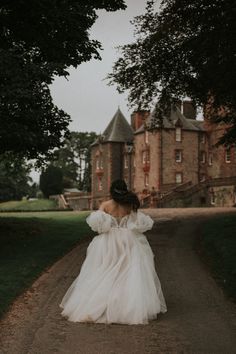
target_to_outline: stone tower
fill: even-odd
[[[133,138],[133,130],[127,121],[119,108],[105,130],[92,145],[91,157],[92,171],[92,189],[91,193],[92,201],[92,208],[97,209],[101,201],[109,198],[109,191],[112,181],[116,179],[125,178],[129,185],[129,181],[131,185],[131,177],[128,176],[131,164],[131,155],[128,155],[130,147],[132,146]]]

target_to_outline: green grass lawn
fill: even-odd
[[[86,223],[85,219],[88,213],[84,212],[79,213],[73,212],[43,212],[25,213],[22,212],[18,213],[1,213],[0,216],[0,316],[4,313],[15,298],[25,289],[29,287],[32,283],[42,272],[70,250],[83,238],[94,235],[93,234]]]
[[[228,295],[234,300],[236,300],[236,219],[235,215],[226,215],[211,219],[201,225],[201,234],[200,245],[203,258],[209,265],[216,279],[225,290]]]
[[[58,208],[57,204],[55,200],[43,199],[40,199],[36,200],[31,200],[33,201],[28,200],[16,201],[11,201],[0,203],[0,211],[36,211],[53,210]]]

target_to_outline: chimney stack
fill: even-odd
[[[139,111],[134,111],[131,115],[131,125],[134,130],[135,131],[141,127],[146,121],[150,113],[150,111],[145,110],[141,110]]]
[[[183,101],[183,114],[186,118],[191,119],[196,119],[197,112],[196,107],[191,100],[185,100],[187,101]]]

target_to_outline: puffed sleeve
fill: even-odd
[[[98,234],[104,233],[109,231],[111,227],[111,216],[106,213],[100,210],[98,210],[96,211],[91,213],[86,219],[86,221],[93,231],[100,233]]]
[[[128,228],[134,231],[142,233],[151,229],[152,229],[154,222],[151,218],[151,217],[139,211],[138,211],[136,215],[133,215],[133,216],[130,223],[129,224]]]

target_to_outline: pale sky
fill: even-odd
[[[133,33],[135,28],[130,22],[135,16],[145,13],[146,0],[124,0],[127,5],[126,10],[113,12],[98,11],[99,16],[91,30],[91,37],[100,41],[103,48],[101,52],[102,61],[94,60],[82,64],[76,69],[72,68],[68,70],[70,74],[67,81],[65,78],[56,78],[51,88],[51,93],[55,104],[61,109],[70,114],[72,121],[69,127],[71,131],[95,131],[97,134],[103,132],[115,113],[119,105],[129,123],[131,111],[128,110],[127,94],[119,94],[114,86],[108,86],[105,78],[112,70],[113,63],[119,56],[116,47],[124,44],[131,43],[134,39]],[[39,172],[32,171],[31,176],[35,182],[39,182]],[[160,0],[156,0],[156,7],[160,5]]]
[[[72,68],[69,70],[70,74],[68,81],[64,78],[57,78],[51,87],[51,91],[55,104],[69,114],[73,120],[70,126],[70,130],[79,131],[94,131],[98,133],[102,132],[106,127],[119,106],[128,121],[130,121],[130,117],[131,111],[128,110],[127,94],[119,94],[116,90],[115,86],[109,87],[104,79],[111,70],[114,62],[118,57],[118,53],[116,47],[133,41],[133,34],[134,28],[130,22],[134,17],[145,12],[146,0],[126,0],[127,7],[126,10],[113,12],[99,11],[99,17],[91,30],[91,37],[101,41],[104,50],[101,52],[102,60],[94,60],[82,64],[76,69]],[[161,1],[157,1],[158,6]]]

